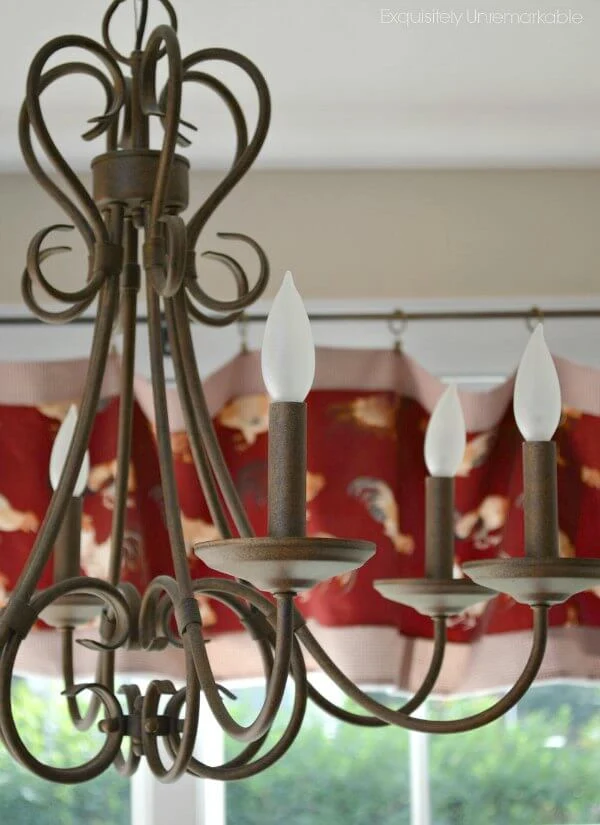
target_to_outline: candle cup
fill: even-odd
[[[426,520],[425,543],[425,578],[439,580],[448,580],[453,578],[454,551],[454,477],[430,476],[426,478]]]
[[[300,537],[306,535],[306,447],[307,419],[305,402],[271,402],[269,410],[268,485],[269,516],[268,530],[271,537]]]
[[[557,455],[555,442],[550,441],[531,441],[523,444],[524,512],[524,533],[525,555],[534,558],[554,559],[559,557],[559,537],[557,494]]]

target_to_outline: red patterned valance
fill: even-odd
[[[372,579],[423,575],[424,485],[423,439],[428,416],[443,386],[407,357],[385,351],[318,350],[316,387],[309,397],[308,491],[308,529],[311,534],[367,538],[378,545],[376,556],[359,572],[327,582],[298,597],[299,608],[317,624],[324,644],[355,678],[370,682],[393,682],[406,688],[416,684],[427,662],[431,624],[412,610],[384,600],[371,586]],[[69,402],[78,400],[84,368],[83,363],[37,365],[0,365],[0,597],[9,592],[26,557],[51,494],[47,471],[52,442]],[[523,554],[521,441],[512,416],[510,381],[488,393],[461,393],[470,438],[456,484],[456,576],[466,560]],[[565,410],[557,435],[561,554],[597,557],[600,531],[600,373],[557,359]],[[268,401],[263,388],[256,354],[239,356],[205,383],[223,452],[256,531],[265,533]],[[526,654],[530,611],[504,595],[451,620],[449,657],[440,681],[442,691],[511,683]],[[138,378],[123,576],[142,589],[154,575],[171,571],[153,433],[150,390],[146,380]],[[82,535],[82,568],[89,576],[106,574],[114,479],[118,401],[114,396],[118,362],[112,361],[105,385],[105,399],[99,409],[90,446],[91,466]],[[600,677],[600,593],[588,591],[551,610],[552,641],[542,674],[552,676]],[[170,417],[184,532],[190,548],[190,568],[196,578],[209,572],[191,553],[192,542],[217,537],[199,487],[175,395],[170,398]],[[206,629],[216,639],[209,647],[219,677],[253,675],[261,671],[250,642],[238,632],[235,620],[222,606],[205,599],[201,605]],[[52,634],[37,634],[25,652],[24,666],[52,670]],[[168,670],[177,666],[175,660],[129,654],[126,667]],[[50,567],[43,583],[51,583]]]

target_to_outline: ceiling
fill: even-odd
[[[183,52],[216,45],[239,49],[259,65],[269,82],[273,100],[273,125],[259,164],[280,168],[597,166],[600,160],[600,2],[583,0],[570,12],[579,22],[555,23],[536,19],[537,9],[515,6],[512,11],[527,16],[502,22],[471,21],[478,8],[451,6],[444,0],[420,11],[455,13],[453,21],[402,23],[405,8],[398,4],[383,13],[381,0],[184,0],[173,0],[179,16]],[[10,14],[3,14],[3,45],[0,54],[0,75],[3,79],[0,106],[0,170],[23,169],[16,137],[16,121],[23,93],[28,65],[37,48],[50,38],[65,33],[81,33],[98,39],[106,0],[37,0],[10,4]],[[45,94],[52,133],[70,161],[82,169],[102,147],[83,147],[78,137],[87,119],[102,110],[102,100],[92,80],[68,79]],[[200,127],[189,153],[195,165],[220,168],[228,162],[233,147],[231,123],[210,94],[192,91],[185,96],[184,116]],[[124,4],[115,19],[115,40],[128,50],[133,32],[133,1]],[[241,100],[252,108],[252,90],[242,82],[238,89]],[[161,13],[156,13],[151,22],[162,22]]]

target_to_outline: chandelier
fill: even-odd
[[[27,563],[6,607],[0,612],[0,738],[15,759],[40,777],[65,784],[90,780],[114,765],[122,775],[131,776],[143,758],[161,781],[173,781],[186,772],[198,777],[236,781],[267,769],[288,750],[300,730],[308,699],[340,721],[366,727],[390,725],[433,734],[468,731],[496,720],[516,704],[533,683],[545,653],[549,607],[600,582],[600,560],[559,557],[554,433],[562,411],[558,378],[539,325],[533,333],[517,373],[514,406],[517,423],[524,438],[524,557],[467,562],[467,578],[453,578],[453,479],[465,450],[465,425],[456,388],[449,387],[432,414],[426,436],[426,558],[423,578],[378,580],[374,585],[383,597],[414,608],[432,619],[434,642],[430,666],[417,692],[400,708],[389,708],[367,695],[338,668],[316,640],[293,603],[298,592],[364,565],[376,550],[366,541],[306,537],[306,397],[312,384],[315,360],[309,320],[290,275],[286,275],[267,321],[262,356],[263,375],[269,395],[268,536],[255,537],[217,442],[194,357],[190,322],[222,326],[233,322],[264,292],[269,273],[267,257],[255,239],[234,232],[219,236],[249,246],[258,257],[259,272],[253,286],[240,262],[227,253],[206,252],[233,276],[238,297],[219,301],[199,285],[195,251],[205,223],[254,162],[265,140],[270,120],[270,96],[263,76],[247,58],[226,48],[209,48],[181,57],[175,12],[169,0],[158,0],[170,21],[147,34],[148,0],[137,3],[136,40],[130,56],[116,50],[111,35],[113,17],[125,0],[113,0],[104,16],[101,42],[70,34],[46,43],[31,63],[19,125],[20,143],[29,171],[67,215],[87,246],[89,261],[86,283],[73,293],[55,287],[42,270],[45,259],[69,248],[45,244],[50,233],[73,228],[58,224],[37,232],[30,245],[22,285],[25,303],[38,318],[49,323],[69,323],[98,301],[87,376],[79,410],[71,409],[56,437],[49,466],[53,495]],[[533,614],[532,650],[519,678],[505,695],[485,710],[463,719],[435,721],[413,715],[432,691],[444,660],[447,618],[500,592],[530,606]],[[120,579],[132,436],[134,363],[138,295],[145,287],[157,447],[174,577],[160,575],[142,593]],[[98,726],[104,738],[99,751],[86,763],[65,769],[42,763],[24,744],[14,720],[11,687],[19,647],[39,620],[61,631],[65,699],[73,726],[82,731]],[[116,325],[123,336],[115,498],[108,581],[80,575],[82,497],[88,474],[87,448]],[[263,706],[251,725],[240,725],[227,710],[227,690],[216,683],[208,657],[198,602],[200,595],[218,600],[236,615],[260,651],[266,682]],[[235,160],[225,178],[186,223],[180,214],[188,207],[189,163],[176,149],[189,143],[180,111],[183,87],[198,83],[217,95],[232,116],[236,140]],[[197,474],[220,540],[196,544],[195,553],[209,567],[229,577],[191,578],[182,528],[169,431],[161,326],[165,320],[178,392]],[[61,155],[47,127],[40,102],[44,90],[69,75],[84,75],[98,82],[107,99],[104,112],[93,120],[83,139],[105,138],[106,150],[92,161],[93,191],[89,193]],[[169,645],[183,649],[187,684],[181,690],[163,678],[115,690],[115,654],[120,649],[165,650]],[[219,766],[204,765],[195,756],[201,692],[224,733],[241,743],[239,755]],[[248,76],[258,97],[258,117],[252,134],[238,100],[223,82],[204,68],[215,61],[235,66]],[[76,685],[73,664],[74,629],[99,619],[98,640],[78,640],[98,655],[94,682]],[[308,681],[302,647],[358,710],[337,706]],[[288,724],[278,741],[265,744],[290,678],[295,694]],[[74,49],[89,53],[96,62],[55,61]],[[162,146],[153,150],[149,136],[152,118],[162,125]],[[38,588],[43,570],[52,558],[54,579],[50,587]],[[58,174],[59,183],[44,170],[42,152]],[[158,67],[168,77],[162,91],[157,88]],[[50,310],[39,294],[65,306]],[[80,693],[90,700],[83,711]]]

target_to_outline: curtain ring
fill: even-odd
[[[401,310],[395,310],[392,317],[388,321],[388,328],[393,337],[394,341],[393,350],[400,355],[403,351],[402,338],[407,326],[407,321],[406,314]]]
[[[243,312],[238,319],[238,329],[240,341],[240,354],[244,355],[248,354],[249,350],[248,345],[248,321],[246,316]]]
[[[525,319],[526,324],[529,332],[533,332],[537,325],[544,323],[544,314],[541,308],[537,306],[533,306],[528,314]]]

